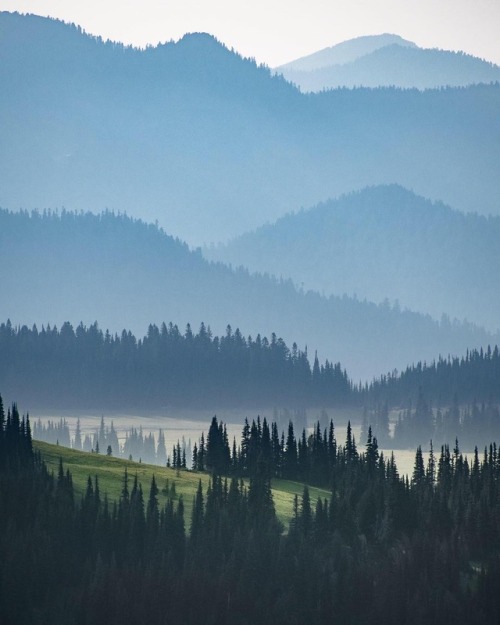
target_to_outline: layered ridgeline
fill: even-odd
[[[297,85],[305,92],[313,92],[341,87],[367,87],[394,86],[404,88],[428,89],[449,86],[465,86],[473,84],[496,82],[500,81],[500,67],[487,61],[467,54],[437,49],[424,49],[396,35],[385,34],[361,37],[346,41],[275,68],[275,72]]]
[[[65,208],[100,211],[107,207],[160,223],[190,243],[207,243],[240,234],[282,214],[367,185],[396,182],[430,198],[441,199],[462,210],[497,213],[500,183],[497,172],[500,150],[495,131],[499,125],[500,89],[498,85],[422,92],[391,89],[340,90],[307,96],[267,69],[237,55],[206,34],[189,35],[177,42],[139,51],[90,37],[74,27],[40,17],[1,13],[0,18],[0,82],[3,88],[0,103],[0,169],[3,183],[0,192],[0,205],[6,208]]]
[[[228,326],[225,335],[217,337],[202,323],[197,333],[188,323],[184,332],[172,324],[150,325],[146,336],[138,338],[124,329],[120,335],[100,330],[96,322],[88,327],[81,323],[75,328],[67,321],[60,327],[15,327],[9,322],[0,324],[0,387],[8,397],[18,396],[38,409],[95,409],[149,411],[168,406],[186,408],[257,408],[277,406],[301,410],[313,407],[337,407],[350,406],[374,410],[383,404],[390,408],[406,408],[416,404],[422,396],[436,407],[463,406],[476,402],[498,403],[500,399],[500,359],[498,347],[468,351],[463,357],[441,357],[429,363],[420,361],[399,372],[383,375],[369,383],[354,384],[340,363],[320,362],[316,356],[312,360],[294,344],[290,347],[273,333],[270,338],[245,336]],[[68,436],[54,427],[53,435],[47,437],[48,442],[69,440]]]
[[[441,358],[429,364],[420,362],[397,374],[382,376],[368,385],[353,385],[339,364],[309,362],[307,355],[294,344],[291,351],[280,338],[246,338],[229,328],[224,337],[213,337],[204,325],[194,334],[189,325],[183,335],[175,325],[150,326],[147,336],[137,340],[132,333],[123,331],[121,336],[104,333],[94,324],[87,329],[81,324],[75,329],[67,322],[60,328],[14,328],[8,323],[0,325],[0,387],[8,397],[19,396],[39,410],[104,410],[143,413],[169,408],[214,410],[243,408],[253,410],[274,408],[278,427],[284,429],[291,417],[298,428],[309,425],[308,410],[320,415],[324,426],[327,415],[325,408],[350,408],[349,413],[355,421],[364,425],[362,438],[366,438],[369,425],[383,447],[415,447],[432,439],[436,444],[451,443],[457,438],[468,449],[500,436],[500,359],[498,347],[471,351],[461,358]],[[166,462],[165,441],[161,432],[157,444],[151,434],[144,439],[142,432],[132,429],[127,435],[122,454],[150,462],[156,461],[156,449],[162,447]],[[118,438],[112,424],[109,431],[102,418],[100,429],[83,437],[77,425],[75,448],[89,450],[99,447],[103,453],[108,446],[118,454]],[[39,439],[70,446],[69,425],[62,419],[58,422],[35,423],[34,436]],[[177,454],[191,461],[191,446],[184,441]],[[397,422],[391,438],[390,419]]]
[[[295,60],[288,62],[274,69],[279,70],[290,70],[308,72],[334,65],[346,65],[366,56],[382,48],[393,45],[397,45],[404,47],[417,48],[416,44],[397,35],[388,33],[377,35],[360,36],[323,49]]]
[[[444,314],[474,322],[495,331],[500,327],[500,277],[496,269],[500,264],[500,218],[487,218],[473,214],[464,215],[440,203],[433,203],[396,185],[369,188],[285,217],[222,245],[204,249],[208,258],[247,267],[252,271],[266,272],[292,279],[298,285],[327,294],[353,294],[372,301],[397,300],[401,306],[427,313],[439,318]]]
[[[311,359],[317,349],[320,361],[340,362],[354,379],[369,378],[422,359],[430,360],[438,354],[463,354],[469,346],[481,347],[497,341],[490,333],[469,324],[442,322],[386,304],[377,305],[347,297],[323,297],[313,292],[299,293],[291,283],[249,273],[244,270],[234,271],[225,266],[210,263],[156,227],[123,216],[82,214],[43,215],[0,211],[0,319],[11,319],[13,324],[56,324],[59,328],[65,322],[90,324],[97,320],[101,328],[120,333],[125,328],[142,337],[151,323],[174,322],[183,330],[188,321],[196,332],[202,321],[217,335],[225,334],[227,325],[241,329],[245,336],[270,336],[273,330],[291,347],[295,341],[302,351],[307,346]]]
[[[14,328],[8,323],[0,325],[0,387],[7,397],[19,396],[37,410],[88,410],[143,414],[167,409],[238,410],[273,410],[277,422],[272,424],[278,437],[292,418],[298,432],[312,423],[312,415],[320,415],[319,432],[326,424],[330,407],[346,417],[345,407],[355,422],[363,424],[361,439],[367,438],[369,426],[383,448],[404,448],[425,445],[432,439],[436,445],[453,443],[457,437],[467,450],[500,436],[500,357],[498,347],[469,351],[463,357],[443,358],[428,364],[420,362],[397,374],[382,376],[370,384],[354,385],[339,364],[311,362],[294,344],[291,350],[273,334],[271,338],[244,338],[239,330],[228,329],[224,337],[213,337],[204,324],[196,334],[188,327],[183,335],[175,325],[150,326],[146,337],[137,340],[132,333],[123,331],[120,336],[100,331],[96,323],[87,328],[81,324],[75,329],[67,322],[60,328]],[[107,451],[162,464],[168,460],[162,429],[157,439],[134,428],[127,432],[124,447],[118,446],[118,435],[112,423],[109,430],[102,417],[100,428],[83,436],[78,421],[73,444],[77,449]],[[70,447],[71,438],[68,422],[35,422],[34,438]],[[191,441],[178,441],[169,460],[175,466],[190,466],[192,455]]]

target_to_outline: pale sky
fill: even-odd
[[[15,11],[53,17],[78,24],[88,32],[109,39],[139,46],[178,39],[187,32],[209,32],[227,45],[245,56],[254,57],[258,62],[275,66],[354,37],[368,34],[395,33],[422,46],[464,51],[500,64],[500,0],[227,0],[0,0],[0,10]]]

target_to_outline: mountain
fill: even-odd
[[[90,37],[76,27],[40,17],[0,13],[0,82],[3,91],[0,100],[0,206],[11,209],[54,208],[100,212],[106,208],[160,223],[169,232],[195,245],[228,239],[299,208],[366,186],[396,182],[429,198],[440,199],[459,209],[498,214],[500,193],[499,161],[500,85],[418,92],[393,89],[338,90],[314,95],[302,94],[285,80],[226,49],[212,37],[202,34],[187,35],[181,41],[140,50]]]
[[[276,68],[276,72],[298,86],[304,92],[314,92],[342,87],[370,87],[393,86],[403,88],[429,89],[449,86],[456,87],[482,83],[500,82],[500,66],[467,54],[436,49],[422,49],[404,40],[394,41],[383,34],[382,39],[375,39],[370,47],[363,42],[364,38],[352,40]],[[339,46],[353,44],[345,50]]]
[[[234,271],[220,264],[212,264],[156,227],[124,216],[63,213],[59,215],[0,211],[0,319],[17,324],[57,324],[59,328],[65,322],[90,324],[97,320],[101,328],[120,333],[123,327],[141,337],[151,323],[175,322],[183,329],[188,321],[196,331],[202,321],[217,335],[225,333],[227,324],[240,329],[244,336],[270,336],[274,330],[290,347],[295,340],[301,350],[307,346],[311,357],[317,349],[320,360],[340,361],[356,381],[423,359],[431,360],[436,354],[463,353],[470,346],[477,347],[499,341],[493,335],[468,324],[452,323],[445,319],[439,323],[430,318],[385,304],[377,305],[347,297],[323,297],[314,292],[299,293],[291,283],[264,276],[253,276],[244,270]]]
[[[453,317],[464,318],[494,330],[500,329],[500,277],[497,270],[500,265],[500,218],[461,213],[441,203],[434,203],[396,185],[372,187],[319,205],[314,208],[287,215],[279,220],[217,247],[208,248],[204,251],[209,258],[247,267],[252,271],[266,272],[292,279],[299,285],[328,294],[348,294],[378,302],[387,297],[392,301],[398,300],[401,306],[427,313],[438,318],[445,312]]]
[[[328,67],[334,65],[343,65],[354,62],[358,59],[370,54],[379,49],[394,45],[416,48],[416,44],[397,35],[385,33],[386,34],[363,36],[348,40],[279,66],[275,68],[278,72],[285,73],[290,71],[297,72],[310,72]]]

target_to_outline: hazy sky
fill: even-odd
[[[230,47],[234,47],[240,53],[272,66],[280,64],[356,36],[388,32],[398,34],[423,46],[465,51],[500,64],[500,0],[0,0],[0,9],[46,15],[77,23],[89,32],[103,37],[136,45],[153,44],[179,38],[186,32],[204,31],[213,34]]]

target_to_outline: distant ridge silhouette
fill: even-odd
[[[356,38],[325,49],[275,68],[275,72],[283,76],[306,92],[314,92],[342,87],[371,87],[394,86],[402,88],[428,89],[450,86],[456,87],[500,81],[500,67],[484,60],[464,53],[433,49],[424,49],[396,35],[381,35]]]
[[[140,50],[85,35],[79,28],[46,18],[0,13],[0,83],[3,92],[0,101],[0,206],[7,208],[58,208],[100,211],[108,208],[160,223],[169,232],[196,246],[228,239],[289,212],[365,186],[395,182],[433,200],[441,200],[460,210],[494,214],[500,212],[500,145],[495,134],[500,106],[500,85],[482,85],[469,88],[424,91],[389,89],[341,89],[315,95],[304,95],[282,78],[231,51],[207,34],[188,34],[179,41]]]
[[[58,325],[68,320],[76,327],[82,320],[87,326],[97,320],[101,329],[121,333],[124,328],[142,337],[151,323],[174,322],[183,333],[188,321],[196,332],[202,321],[217,335],[225,334],[228,324],[244,333],[271,337],[273,331],[291,346],[295,340],[301,350],[307,346],[311,359],[317,349],[321,360],[340,361],[355,379],[368,378],[421,359],[433,359],[437,354],[464,353],[467,347],[499,342],[500,338],[467,324],[434,321],[430,317],[397,309],[387,303],[380,306],[348,297],[322,297],[315,293],[299,293],[290,282],[262,276],[252,276],[243,270],[233,271],[220,264],[209,264],[200,254],[151,225],[109,213],[97,216],[90,214],[33,215],[0,211],[0,281],[3,295],[0,299],[0,324],[10,318],[12,324]]]
[[[452,317],[465,318],[494,330],[500,329],[500,277],[495,269],[500,266],[500,217],[488,218],[474,214],[465,215],[440,203],[433,203],[397,185],[368,188],[321,204],[311,209],[284,216],[276,222],[236,238],[224,246],[206,249],[205,253],[209,258],[292,279],[297,283],[326,294],[354,294],[372,301],[399,300],[400,306],[427,313],[438,319],[445,312]]]
[[[277,71],[283,72],[287,70],[300,71],[313,71],[328,67],[332,65],[342,65],[353,62],[360,58],[370,54],[381,48],[393,45],[416,48],[416,44],[410,41],[404,39],[398,35],[386,33],[384,34],[362,36],[345,41],[276,67]]]

